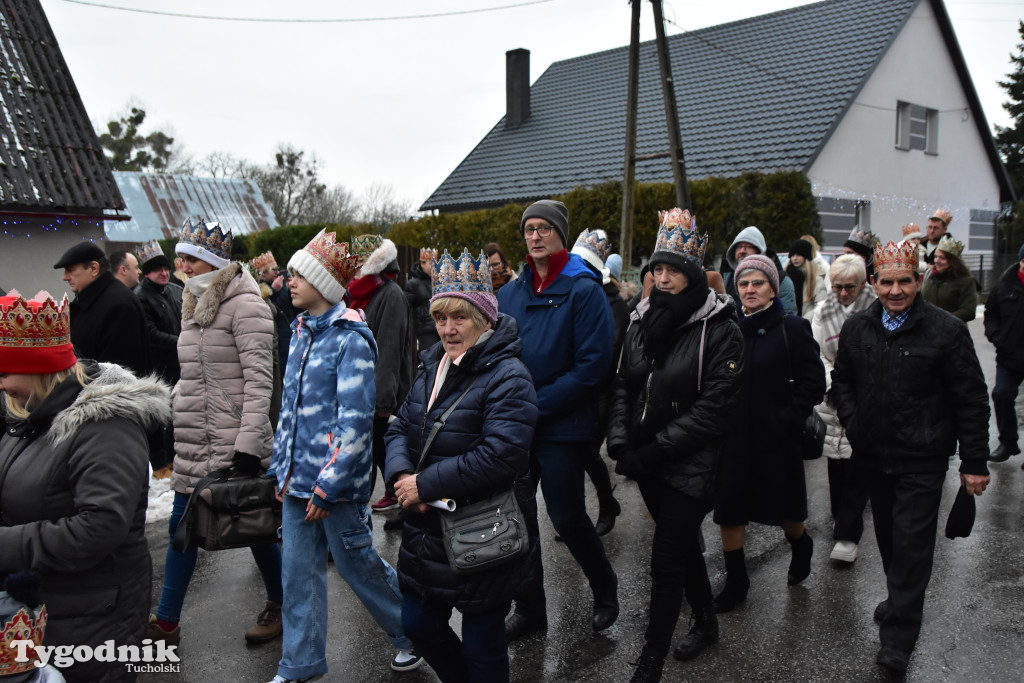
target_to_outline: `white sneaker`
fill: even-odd
[[[414,649],[399,650],[391,664],[393,670],[402,672],[406,671],[410,671],[419,667],[423,662],[422,657],[416,653]]]
[[[288,679],[284,678],[279,675],[277,675],[268,683],[310,683],[322,679],[324,675],[315,675],[310,677],[299,679]]]
[[[857,544],[851,541],[838,541],[835,545],[829,557],[833,560],[850,563],[854,562],[857,556],[858,550]]]

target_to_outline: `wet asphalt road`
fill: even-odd
[[[868,509],[865,530],[856,564],[839,566],[827,559],[832,546],[825,459],[806,463],[810,515],[807,526],[816,543],[811,577],[797,587],[785,585],[790,552],[780,529],[751,524],[745,550],[752,584],[747,602],[732,613],[720,615],[721,641],[690,663],[667,660],[663,681],[887,681],[873,661],[880,644],[871,611],[885,596],[884,578]],[[1021,504],[1024,488],[1023,455],[992,467],[992,485],[979,501],[977,520],[971,537],[949,541],[941,531],[959,483],[954,458],[944,492],[933,576],[928,591],[923,630],[907,674],[907,681],[1022,681],[1024,660],[1024,515]],[[586,581],[542,512],[541,524],[549,622],[548,630],[515,643],[510,648],[513,681],[628,681],[643,641],[649,595],[648,560],[653,527],[634,484],[613,474],[623,512],[604,545],[620,579],[621,616],[613,627],[599,636],[590,633],[591,597]],[[247,550],[201,553],[183,613],[180,674],[143,674],[141,683],[263,683],[274,678],[281,640],[249,647],[242,637],[265,602],[258,571]],[[398,674],[388,668],[395,651],[344,582],[333,572],[329,578],[329,681],[400,681],[410,683],[438,680],[426,665],[413,672]],[[718,530],[708,517],[704,525],[709,573],[716,594],[725,581]],[[167,544],[166,522],[155,522],[147,530],[154,560],[154,603],[158,599]],[[384,513],[375,515],[374,539],[382,557],[396,562],[400,533],[383,531]],[[970,324],[990,388],[994,380],[994,350],[982,336],[980,319]],[[686,632],[688,612],[684,606],[675,640]],[[588,484],[588,506],[596,519],[597,503]],[[997,436],[992,422],[990,442],[995,445]]]

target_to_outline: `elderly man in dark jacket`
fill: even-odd
[[[612,357],[614,321],[599,279],[580,257],[567,251],[568,211],[562,202],[541,199],[523,212],[520,228],[528,249],[527,264],[518,279],[502,287],[498,294],[499,310],[517,320],[523,345],[522,359],[531,373],[537,393],[539,417],[531,452],[531,476],[534,486],[540,482],[549,515],[556,530],[587,577],[594,596],[592,630],[601,631],[612,625],[618,616],[617,578],[606,556],[601,540],[585,510],[583,471],[599,438],[598,401]],[[535,566],[537,579],[516,597],[516,610],[506,623],[506,636],[510,641],[547,625],[547,616],[540,561]],[[538,539],[538,529],[530,528],[531,540]]]
[[[1007,269],[991,292],[985,306],[984,326],[986,337],[996,348],[996,383],[992,396],[999,436],[999,444],[989,457],[990,462],[1004,462],[1010,457],[1021,452],[1018,443],[1018,422],[1015,405],[1019,388],[1024,379],[1024,245],[1018,252],[1019,262]]]
[[[980,495],[990,481],[987,468],[989,408],[985,380],[966,324],[918,297],[921,287],[916,248],[912,243],[889,244],[875,248],[873,285],[879,299],[866,310],[849,318],[843,326],[832,378],[832,392],[838,415],[852,446],[852,465],[866,470],[877,540],[887,578],[888,598],[877,607],[874,615],[881,623],[877,663],[899,674],[904,673],[920,632],[925,594],[931,573],[939,506],[949,460],[959,447],[961,481],[969,494]]]
[[[110,271],[109,263],[101,248],[92,242],[83,242],[66,251],[53,268],[64,270],[63,279],[77,296],[70,306],[72,328],[71,340],[79,357],[98,361],[115,363],[131,370],[140,377],[152,370],[149,346],[146,342],[146,327],[141,304],[129,289],[116,279]]]

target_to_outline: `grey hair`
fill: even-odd
[[[862,282],[866,280],[867,275],[866,270],[866,265],[864,259],[855,254],[845,254],[838,257],[831,265],[829,274],[830,281],[834,283],[837,278],[847,277],[851,276],[857,278],[858,282]]]

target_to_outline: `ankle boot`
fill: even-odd
[[[595,529],[600,537],[609,533],[614,527],[616,522],[616,518],[621,512],[621,507],[617,500],[609,494],[607,500],[601,500],[599,504],[599,514]]]
[[[664,662],[664,658],[645,646],[637,661],[632,664],[636,667],[633,675],[630,680],[630,683],[658,683],[661,679]]]
[[[601,590],[594,590],[594,601],[592,627],[593,632],[600,632],[612,626],[619,614],[619,604],[617,596],[617,577],[613,574],[612,582]]]
[[[787,533],[786,538],[792,549],[792,557],[787,576],[788,584],[793,585],[800,583],[809,576],[811,569],[811,560],[813,553],[813,541],[806,529],[799,538],[792,538]]]
[[[723,590],[714,600],[713,607],[715,613],[722,613],[731,611],[746,599],[750,584],[745,565],[744,551],[742,547],[736,550],[724,552],[724,556],[727,574],[726,584]]]
[[[692,625],[687,636],[680,641],[673,652],[675,659],[682,661],[687,661],[696,657],[708,646],[717,643],[719,639],[719,630],[718,623],[714,608],[710,603],[701,608],[694,610],[691,617]]]

